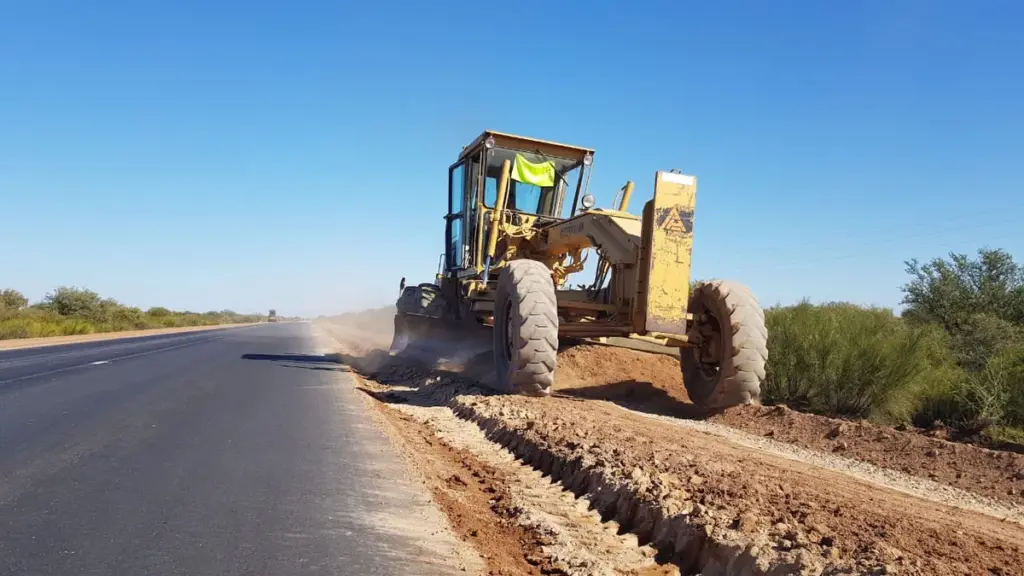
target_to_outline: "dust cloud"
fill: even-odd
[[[414,363],[429,369],[455,373],[485,383],[495,380],[490,329],[482,328],[463,332],[439,329],[418,337],[410,337],[404,347],[392,356],[389,352],[395,331],[395,306],[379,308],[342,314],[325,319],[336,335],[346,343],[346,350],[341,360],[362,370],[375,372],[396,358]]]

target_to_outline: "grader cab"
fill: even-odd
[[[756,297],[746,286],[721,279],[701,284],[690,294],[690,272],[697,178],[675,171],[656,171],[652,198],[645,203],[640,217],[627,212],[635,184],[628,181],[616,197],[614,209],[597,208],[588,188],[595,150],[488,131],[465,147],[449,170],[448,212],[445,218],[445,250],[434,282],[400,287],[391,353],[397,354],[410,345],[442,339],[441,333],[484,334],[492,346],[495,371],[493,386],[501,392],[543,396],[550,394],[554,382],[559,340],[616,337],[641,339],[680,349],[682,381],[695,404],[711,410],[758,400],[767,356],[765,317]],[[570,288],[569,276],[582,272],[589,258],[593,258],[593,277],[589,283]]]

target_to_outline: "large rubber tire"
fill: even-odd
[[[765,368],[768,356],[767,332],[763,310],[754,294],[744,285],[726,280],[718,280],[699,285],[690,298],[688,310],[696,316],[703,313],[714,317],[720,326],[721,362],[713,375],[700,365],[698,348],[683,348],[680,352],[683,380],[690,399],[704,410],[719,410],[733,406],[759,402],[761,383],[765,377]]]
[[[558,321],[556,296],[550,270],[540,262],[529,260],[514,260],[505,266],[499,278],[495,304],[495,319],[493,333],[494,361],[497,372],[497,388],[507,393],[540,396],[549,396],[554,381],[558,343]]]
[[[428,283],[422,283],[416,286],[407,286],[402,292],[396,302],[396,313],[394,317],[394,330],[391,344],[389,350],[389,354],[398,354],[408,346],[416,337],[418,327],[420,332],[425,325],[424,316],[438,319],[443,317],[445,310],[444,299],[439,289],[436,285]]]
[[[441,317],[444,312],[444,301],[438,286],[428,283],[422,283],[416,286],[410,286],[405,288],[396,303],[396,308],[399,313],[417,314],[435,317]]]

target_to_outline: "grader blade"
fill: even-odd
[[[489,329],[474,323],[456,321],[428,316],[397,314],[395,320],[395,332],[389,353],[393,356],[401,356],[437,367],[461,372],[471,365],[475,366],[479,364],[481,354],[486,354],[489,362],[492,348],[492,337]]]
[[[393,355],[399,354],[406,350],[413,350],[430,348],[432,343],[443,344],[457,340],[457,333],[454,333],[444,320],[434,317],[411,314],[400,314],[395,315],[395,331],[389,353]]]
[[[396,355],[402,352],[412,343],[429,336],[430,326],[430,318],[421,316],[397,313],[394,319],[394,332],[392,341],[389,351],[389,355]]]

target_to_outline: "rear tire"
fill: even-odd
[[[557,302],[550,270],[540,262],[529,260],[516,260],[506,264],[499,278],[495,304],[493,343],[498,389],[505,392],[535,396],[548,396],[553,386],[558,345],[558,327]]]
[[[768,353],[764,313],[757,299],[746,286],[732,281],[719,280],[699,285],[689,299],[688,311],[693,314],[697,323],[702,314],[707,319],[704,323],[706,327],[717,326],[713,333],[720,350],[719,361],[715,367],[701,362],[699,347],[680,349],[681,367],[684,383],[691,401],[705,410],[719,410],[732,406],[754,403],[759,401]],[[695,328],[699,330],[702,326],[698,324]]]

